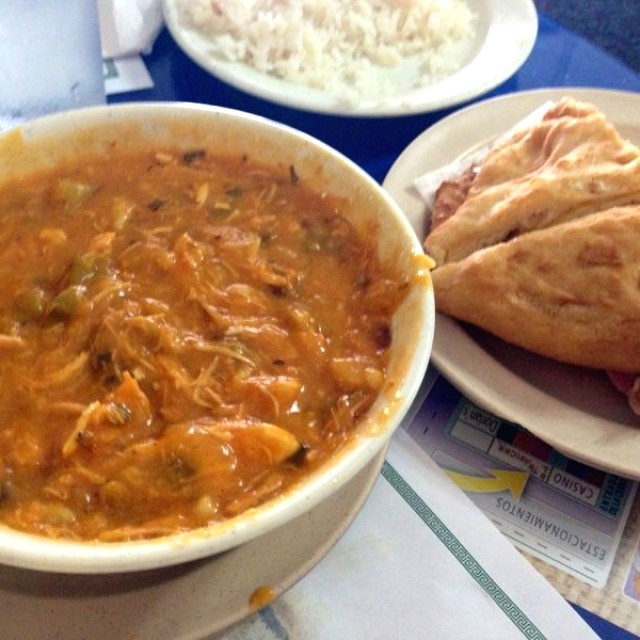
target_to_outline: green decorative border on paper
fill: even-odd
[[[412,488],[389,463],[385,461],[381,472],[383,476],[389,483],[446,547],[462,566],[519,630],[525,638],[533,640],[547,640],[543,634],[524,613],[509,597],[454,535]]]

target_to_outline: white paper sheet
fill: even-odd
[[[306,577],[271,606],[230,629],[223,640],[374,640],[403,639],[510,640],[519,638],[588,640],[598,638],[550,584],[530,565],[404,431],[399,431],[392,441],[383,471],[360,515],[327,557]]]

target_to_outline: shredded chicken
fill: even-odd
[[[184,153],[170,149],[64,167],[15,187],[17,195],[0,190],[0,272],[13,275],[0,281],[0,411],[5,417],[0,434],[0,519],[11,526],[48,536],[109,541],[146,538],[202,526],[240,514],[287,489],[349,441],[360,419],[384,386],[392,315],[404,296],[406,285],[373,259],[373,249],[361,240],[339,212],[345,203],[307,189],[294,167],[279,174],[245,158],[224,161],[197,149]]]

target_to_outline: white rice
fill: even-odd
[[[392,94],[399,89],[392,72],[411,62],[403,81],[403,91],[430,84],[457,70],[463,61],[455,52],[465,40],[468,44],[475,36],[475,16],[465,0],[313,0],[179,0],[180,22],[211,40],[213,54],[227,61],[240,62],[284,80],[348,97],[373,98]]]

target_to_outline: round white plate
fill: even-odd
[[[532,50],[537,35],[538,23],[537,14],[532,0],[475,0],[471,4],[478,17],[475,38],[464,49],[457,52],[463,62],[459,71],[430,86],[412,89],[407,87],[407,79],[415,75],[415,60],[409,59],[385,75],[388,86],[394,87],[389,95],[353,103],[338,95],[292,83],[258,71],[244,64],[230,62],[211,54],[211,41],[198,33],[183,26],[178,18],[178,4],[185,0],[164,0],[163,5],[166,25],[179,47],[195,62],[216,77],[243,91],[286,106],[317,112],[361,116],[388,116],[429,112],[462,103],[488,91],[507,79],[522,65]]]
[[[352,522],[372,489],[384,460],[384,450],[340,491],[317,507],[288,524],[242,546],[210,559],[165,569],[125,574],[112,574],[93,576],[40,573],[9,567],[0,567],[0,636],[5,640],[79,640],[109,638],[117,639],[154,640],[165,637],[174,640],[195,640],[219,633],[251,613],[250,597],[260,586],[268,586],[279,596],[307,573],[323,558]]]
[[[558,450],[575,459],[624,476],[640,480],[640,418],[629,409],[624,396],[615,391],[604,373],[563,365],[507,344],[485,333],[438,313],[431,359],[438,369],[470,399],[498,416],[520,424]],[[421,238],[426,232],[425,205],[412,186],[417,177],[444,165],[493,140],[545,102],[567,96],[590,102],[600,108],[622,135],[640,145],[640,94],[614,91],[565,88],[517,93],[482,102],[452,114],[424,132],[409,145],[390,170],[383,184],[400,205]]]

